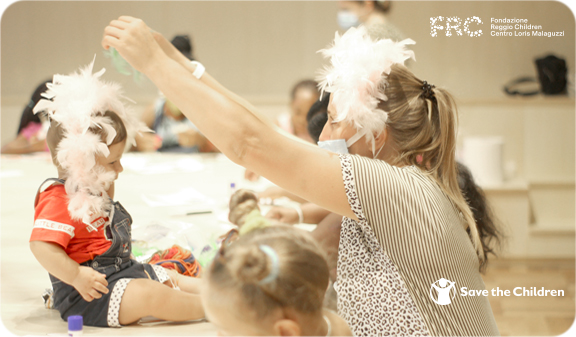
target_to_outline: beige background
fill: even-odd
[[[331,43],[338,26],[336,21],[337,5],[332,1],[231,1],[215,2],[193,1],[164,2],[120,1],[111,2],[67,1],[63,2],[41,1],[25,1],[12,4],[3,14],[1,24],[2,108],[16,107],[20,110],[37,84],[55,73],[68,73],[91,61],[96,53],[96,68],[108,67],[107,79],[122,82],[127,93],[140,104],[147,104],[156,94],[154,87],[147,79],[138,84],[114,70],[100,47],[100,39],[104,28],[109,21],[123,14],[142,18],[152,27],[170,37],[177,33],[192,34],[196,57],[205,64],[209,72],[226,86],[260,105],[285,103],[292,84],[303,78],[313,77],[322,64],[321,56],[315,52]],[[505,82],[519,76],[536,74],[533,59],[551,52],[566,59],[571,70],[574,65],[574,16],[563,3],[548,1],[514,1],[508,2],[470,1],[450,2],[422,1],[394,2],[389,18],[405,35],[417,41],[414,47],[417,61],[410,65],[416,74],[432,83],[447,87],[461,100],[483,101],[503,98],[502,87]],[[566,32],[566,37],[493,37],[489,35],[490,17],[512,17],[528,19],[530,23],[544,26],[544,30]],[[471,16],[482,17],[484,33],[481,37],[456,36],[446,37],[441,30],[436,38],[430,35],[430,16],[458,16],[463,20]],[[15,112],[2,109],[2,142],[14,133]]]

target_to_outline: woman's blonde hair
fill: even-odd
[[[398,151],[398,155],[392,165],[415,165],[434,178],[447,196],[462,215],[482,265],[486,262],[486,252],[484,240],[480,240],[477,227],[472,213],[458,185],[458,175],[455,157],[457,122],[457,108],[453,97],[445,90],[441,88],[430,87],[425,91],[426,83],[419,79],[403,65],[394,64],[388,77],[385,92],[388,99],[379,103],[378,107],[388,113],[388,118],[386,124],[388,131],[394,141],[394,148]]]
[[[273,310],[277,308],[292,308],[301,313],[309,314],[319,312],[322,308],[323,300],[329,281],[329,270],[324,254],[312,237],[304,231],[288,226],[272,226],[250,232],[228,246],[224,245],[207,270],[205,276],[210,286],[220,290],[233,291],[240,295],[242,303],[254,311],[259,318],[263,318]]]

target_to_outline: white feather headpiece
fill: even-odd
[[[105,72],[104,68],[94,74],[92,74],[95,58],[89,65],[70,75],[54,75],[52,82],[47,84],[48,90],[41,95],[45,98],[37,103],[33,112],[47,111],[49,117],[60,125],[63,133],[62,138],[57,147],[57,160],[61,168],[66,171],[67,175],[65,186],[69,201],[68,209],[72,219],[87,222],[95,215],[103,214],[110,209],[111,203],[106,192],[115,178],[115,172],[106,172],[101,166],[96,165],[95,156],[100,155],[108,156],[110,152],[108,147],[116,137],[116,132],[109,117],[104,117],[105,111],[113,111],[118,115],[126,127],[127,135],[127,143],[135,145],[134,137],[137,132],[150,130],[124,105],[121,87],[115,83],[105,83],[100,78]],[[106,142],[102,141],[101,136],[89,131],[90,126],[105,129]]]
[[[377,108],[379,100],[387,100],[384,90],[387,84],[387,76],[390,72],[392,64],[404,64],[405,60],[411,58],[415,60],[414,52],[406,49],[406,45],[415,44],[414,40],[408,39],[398,42],[388,39],[384,39],[376,41],[372,40],[364,26],[352,27],[341,36],[336,32],[332,47],[320,50],[324,57],[330,58],[330,65],[324,68],[317,78],[321,90],[332,93],[332,103],[336,109],[336,121],[345,121],[359,129],[363,129],[367,133],[368,140],[372,139],[373,134],[381,132],[384,128],[388,116],[387,112]]]

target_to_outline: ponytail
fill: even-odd
[[[418,167],[436,181],[460,214],[464,226],[468,231],[473,245],[477,253],[481,266],[485,264],[486,255],[485,246],[481,240],[479,232],[471,210],[463,196],[458,183],[455,157],[457,121],[457,109],[454,99],[446,90],[432,86],[415,77],[407,68],[396,63],[391,69],[386,88],[387,101],[381,101],[378,107],[388,113],[387,129],[394,140],[396,149],[399,155],[391,165],[414,165]]]

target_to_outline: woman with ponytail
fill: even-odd
[[[331,92],[327,118],[318,147],[297,140],[276,131],[271,123],[257,113],[251,105],[226,89],[211,77],[200,64],[192,64],[180,54],[159,34],[154,32],[140,19],[123,16],[105,28],[102,44],[104,48],[114,47],[135,68],[148,76],[169,99],[232,161],[263,176],[280,187],[327,210],[342,216],[337,273],[338,314],[347,321],[355,336],[387,335],[491,335],[500,335],[487,297],[460,297],[461,287],[477,291],[486,289],[479,272],[486,259],[486,248],[469,207],[458,186],[455,156],[457,113],[453,99],[448,92],[416,77],[404,66],[404,62],[415,55],[406,47],[415,41],[372,40],[364,27],[352,28],[340,37],[337,33],[333,45],[321,52],[331,61],[318,78],[322,92]]]

